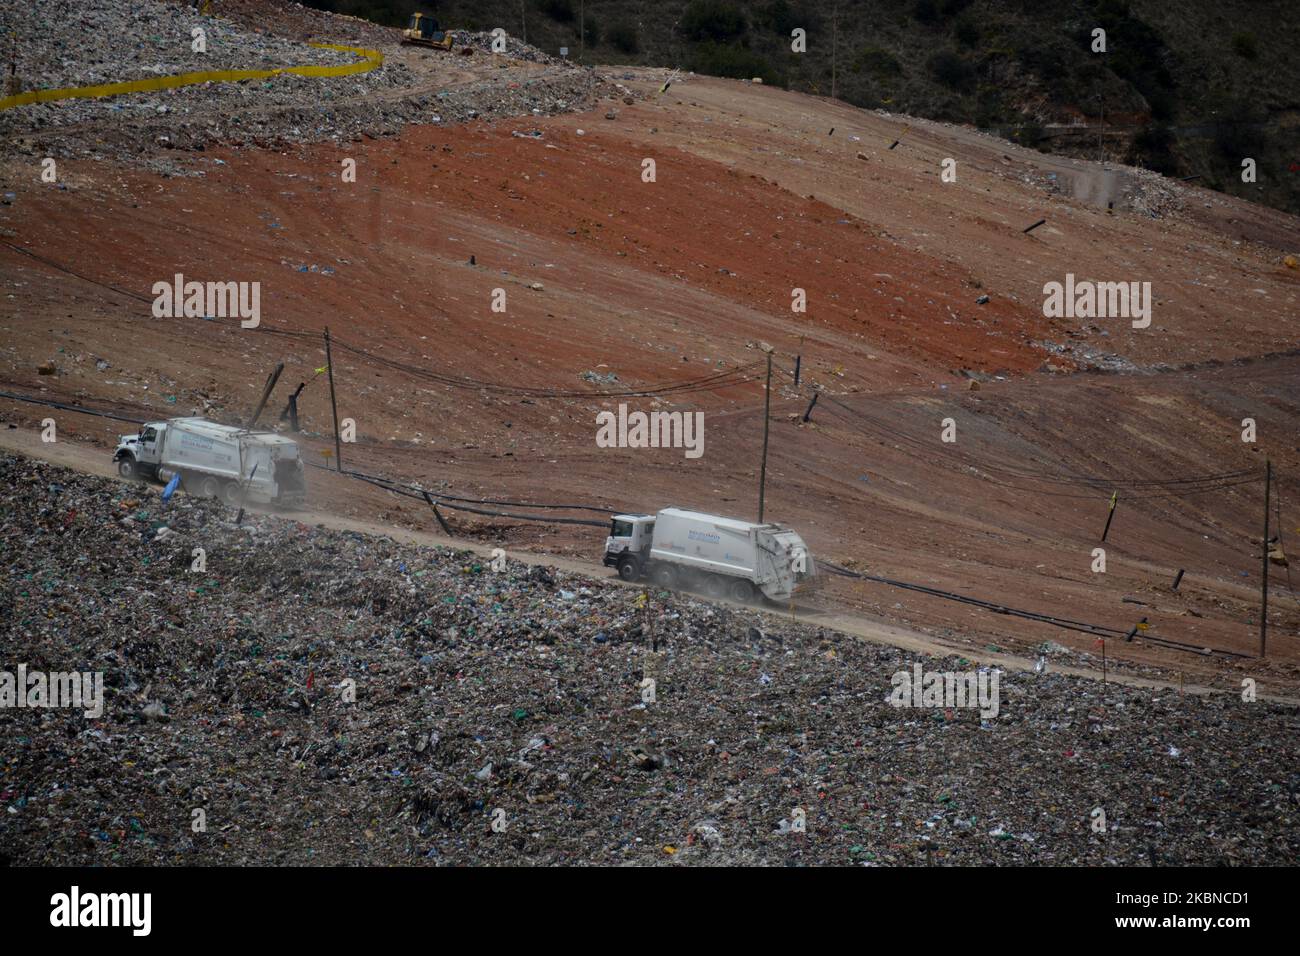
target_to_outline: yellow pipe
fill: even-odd
[[[181,87],[209,82],[236,82],[246,80],[268,78],[283,74],[290,74],[322,78],[343,76],[364,73],[382,65],[384,58],[380,51],[323,43],[311,43],[309,46],[353,53],[363,57],[359,62],[334,66],[310,65],[260,70],[228,70],[196,72],[92,86],[27,91],[0,99],[0,110],[28,104],[76,98],[95,98]]]

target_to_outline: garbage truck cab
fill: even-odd
[[[121,463],[128,455],[134,463],[137,475],[157,478],[159,467],[162,461],[162,454],[168,426],[166,422],[156,422],[144,425],[139,433],[130,435],[122,435],[115,456],[115,461],[119,462],[119,469],[124,476],[130,477]]]
[[[603,564],[608,567],[616,567],[621,578],[627,581],[634,581],[642,575],[649,557],[655,521],[655,515],[616,515],[612,518],[610,532],[606,540]]]

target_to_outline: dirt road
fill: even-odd
[[[794,618],[875,642],[939,658],[957,655],[981,665],[1026,672],[1034,670],[1037,661],[1010,654],[988,651],[975,651],[936,640],[919,633],[856,616],[798,605],[794,609]],[[92,474],[115,478],[117,473],[110,459],[96,447],[67,442],[43,443],[38,432],[21,429],[0,430],[0,448]],[[487,559],[493,550],[476,542],[344,517],[312,509],[296,509],[288,513],[267,509],[263,511],[307,524],[386,537],[414,544],[443,547],[473,552]],[[1051,664],[1052,672],[1134,686],[1204,695],[1226,692],[1221,688],[1167,681],[1109,670],[1104,676],[1100,670],[1072,665]],[[643,585],[623,582],[599,563],[554,555],[540,555],[532,552],[506,551],[509,558],[530,565],[544,565],[604,579],[635,589]],[[1300,706],[1300,699],[1261,693],[1263,699]],[[746,607],[731,601],[709,599],[736,607]],[[782,612],[765,607],[764,613],[776,615]]]
[[[333,444],[321,327],[331,326],[340,414],[359,424],[348,466],[460,495],[650,511],[673,504],[744,516],[755,508],[763,425],[760,341],[777,349],[766,494],[770,516],[796,527],[819,556],[859,570],[1125,631],[1142,619],[1183,650],[1135,641],[1113,649],[1129,667],[1226,689],[1253,675],[1277,687],[1300,687],[1300,607],[1280,568],[1270,595],[1270,659],[1257,662],[1263,460],[1273,461],[1283,535],[1292,535],[1300,466],[1298,280],[1272,245],[1241,239],[1242,230],[1300,242],[1294,219],[1163,182],[1174,203],[1156,219],[1119,204],[1113,213],[1050,185],[1062,162],[1101,183],[1086,161],[1055,161],[979,134],[732,81],[688,78],[656,98],[659,73],[628,81],[651,98],[575,115],[448,127],[410,126],[399,136],[347,145],[359,181],[339,181],[340,147],[209,151],[195,158],[207,175],[181,181],[93,162],[61,163],[64,190],[42,188],[19,163],[5,167],[15,199],[0,212],[7,239],[78,275],[0,247],[8,282],[0,306],[0,380],[12,391],[161,417],[191,413],[239,421],[253,408],[270,367],[284,361],[287,387],[310,381],[299,403],[311,460]],[[826,608],[978,656],[995,646],[1032,661],[1046,642],[1093,655],[1092,637],[880,585],[836,580],[825,591]],[[224,323],[151,317],[151,284],[178,273],[261,282],[264,330],[246,334]],[[1155,301],[1150,330],[1117,319],[1046,319],[1042,284],[1070,274],[1152,281]],[[632,409],[702,412],[708,433],[703,457],[687,460],[680,449],[597,448],[595,413]],[[455,533],[483,545],[583,560],[600,550],[600,531],[451,515]],[[323,514],[415,534],[437,528],[424,505],[331,477],[316,487]],[[60,413],[60,434],[109,449],[120,426]],[[1094,554],[1112,490],[1120,499],[1101,572]],[[30,429],[45,415],[34,407],[0,401],[0,416]],[[957,182],[939,180],[941,160],[956,158]],[[807,312],[792,311],[793,289],[807,293]],[[1258,441],[1242,442],[1243,420],[1256,423]],[[1207,647],[1247,657],[1225,660],[1198,653]],[[655,182],[642,181],[644,159],[656,160]],[[690,386],[732,372],[721,386]]]

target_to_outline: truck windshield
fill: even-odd
[[[631,537],[633,533],[633,523],[626,521],[622,521],[615,519],[611,525],[611,537]]]

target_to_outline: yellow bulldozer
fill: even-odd
[[[441,30],[437,20],[429,14],[417,12],[411,15],[408,28],[404,30],[402,44],[407,45],[413,45],[448,50],[452,50],[452,38],[450,33]]]

